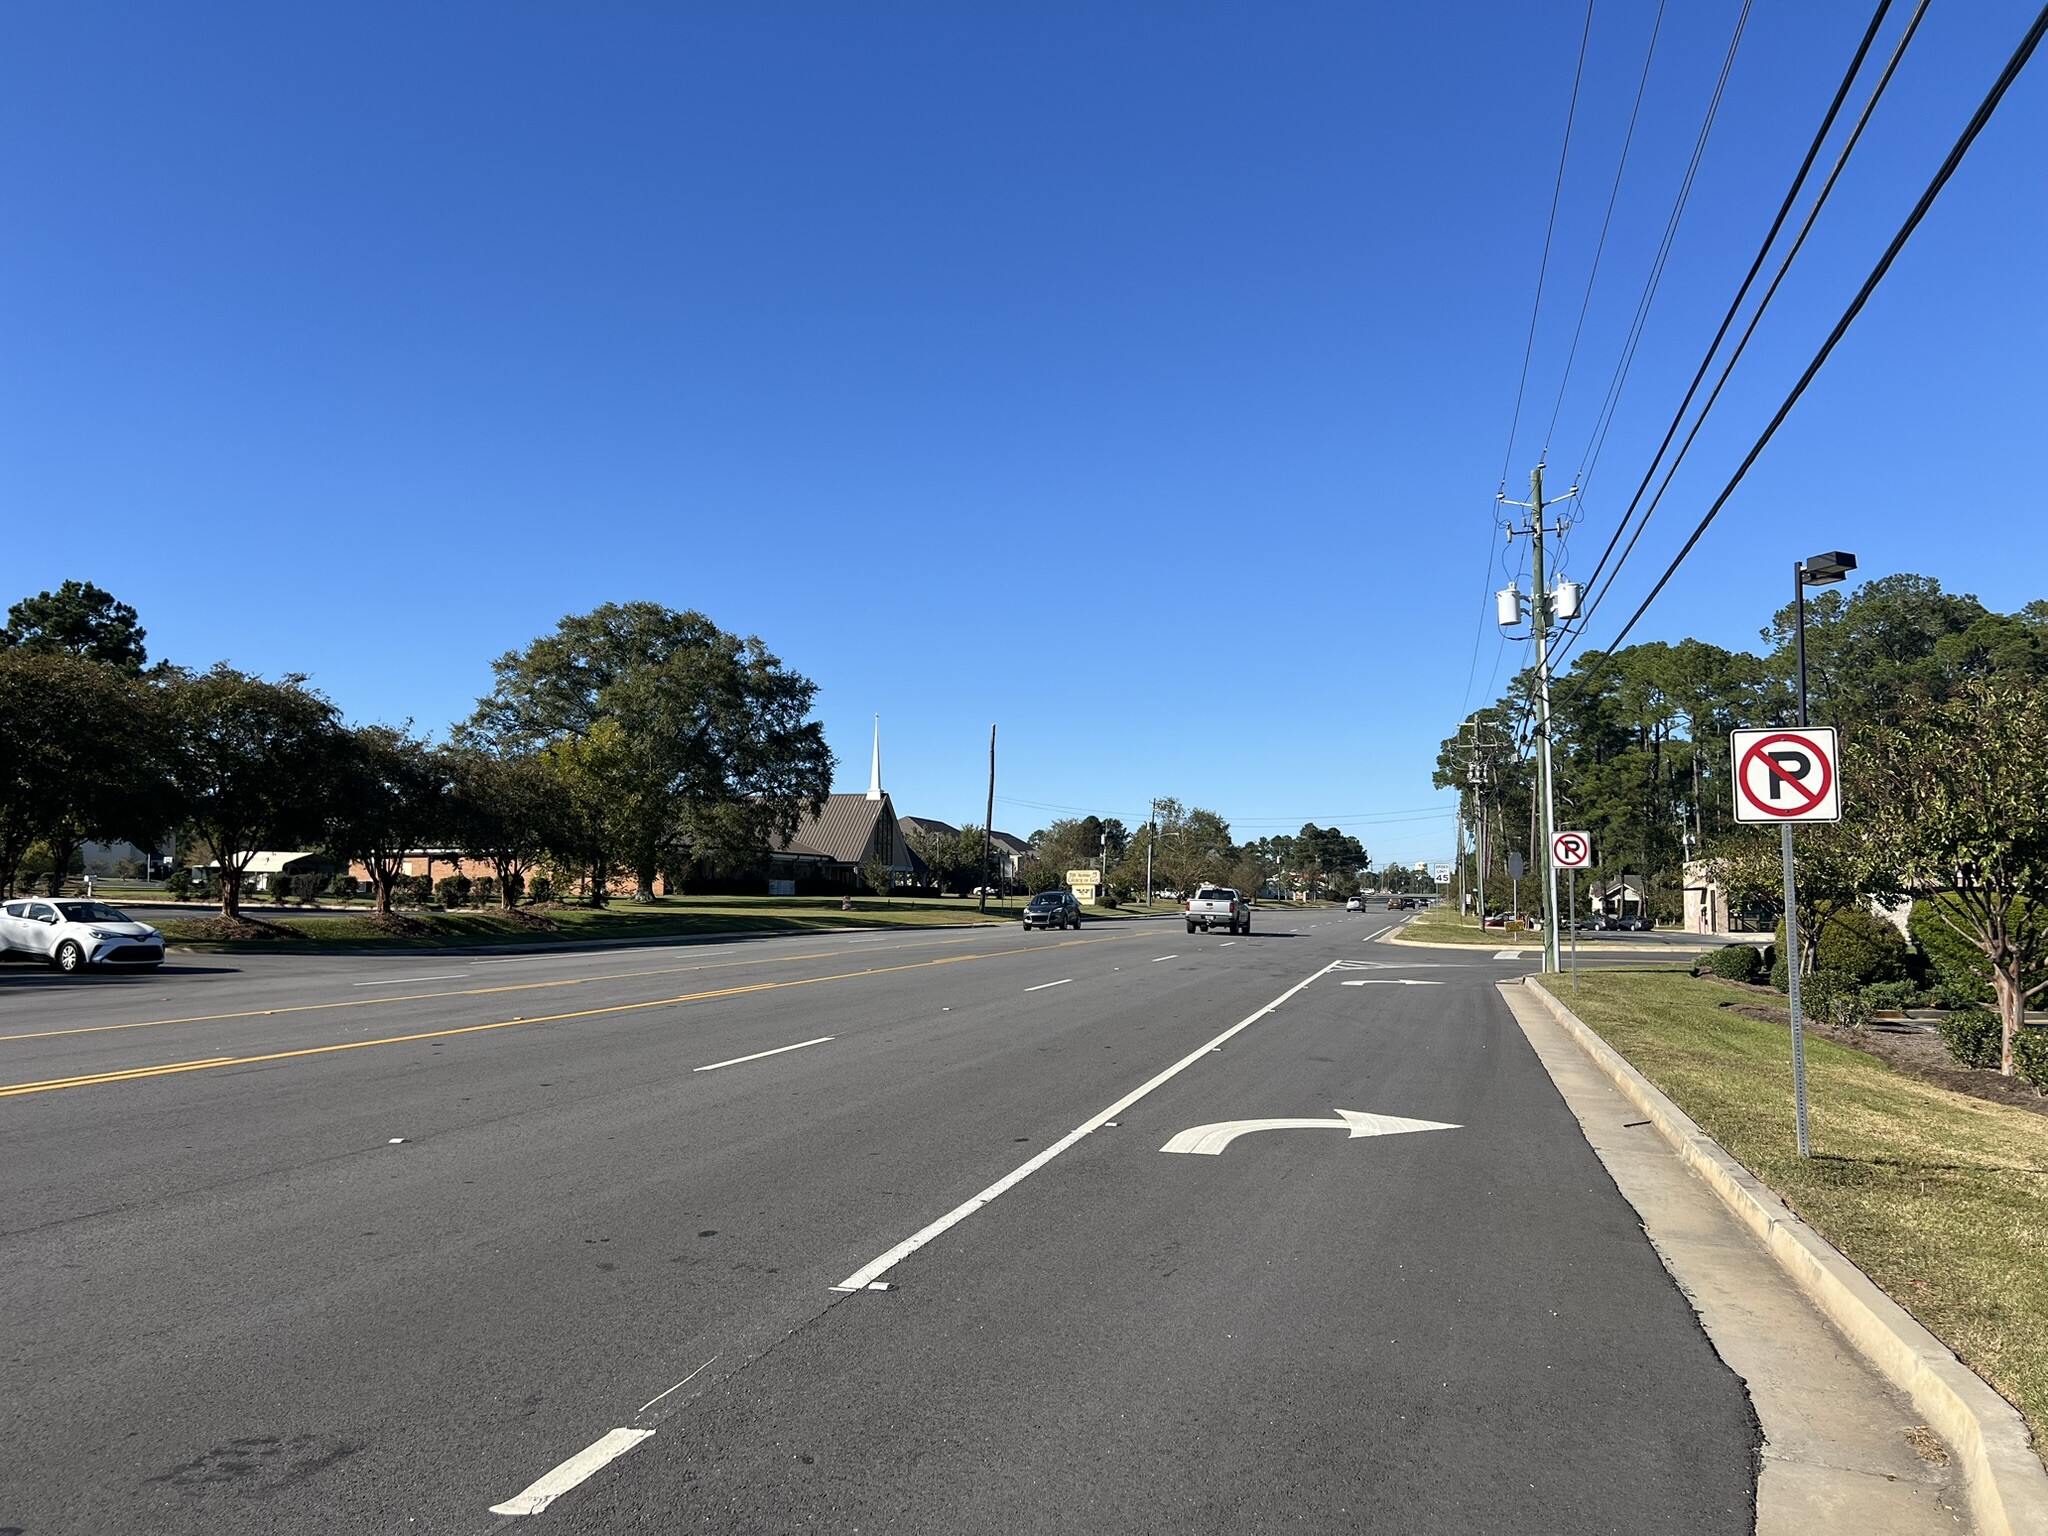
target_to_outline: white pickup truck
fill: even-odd
[[[1200,887],[1187,902],[1186,915],[1187,932],[1193,933],[1200,929],[1210,932],[1219,927],[1227,927],[1232,934],[1251,932],[1252,903],[1235,889],[1222,887]]]

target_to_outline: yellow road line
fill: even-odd
[[[439,998],[479,996],[702,971],[838,957],[856,953],[883,953],[903,948],[969,942],[966,937],[880,945],[858,951],[847,950],[756,957],[748,959],[623,972],[421,994],[388,995],[206,1015],[89,1026],[0,1035],[0,1043],[206,1022],[218,1022],[303,1012],[390,1005]]]
[[[531,1018],[522,1018],[359,1041],[330,1044],[244,1056],[207,1058],[0,1086],[0,1097],[11,1097],[124,1082],[149,1077],[256,1064],[399,1044],[446,1038],[749,994],[977,961],[1023,953],[1040,953],[1047,949],[1115,941],[1131,935],[1119,934],[1101,938],[1061,941],[1057,944],[948,957],[824,976],[765,982]]]

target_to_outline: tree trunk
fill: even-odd
[[[79,840],[53,836],[50,840],[53,862],[48,882],[49,895],[54,899],[62,895],[64,882],[68,877],[69,863],[80,847]]]
[[[634,899],[637,904],[652,904],[655,899],[653,888],[655,870],[651,866],[643,868],[636,868],[635,873],[636,886]]]
[[[2002,1022],[2000,1073],[2010,1078],[2014,1072],[2013,1049],[2018,1031],[2024,1027],[2025,998],[2015,964],[2009,961],[2003,964],[1994,962],[1992,966],[1992,980]]]
[[[395,869],[373,863],[369,866],[375,890],[375,911],[378,916],[389,917],[392,912],[392,900],[397,874]]]
[[[231,859],[221,858],[220,910],[223,918],[231,920],[239,920],[242,868]]]

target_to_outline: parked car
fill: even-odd
[[[1202,887],[1188,900],[1185,917],[1188,932],[1211,931],[1218,927],[1227,927],[1232,934],[1251,932],[1251,903],[1235,889],[1219,887]]]
[[[1080,928],[1082,920],[1081,906],[1078,900],[1069,890],[1050,890],[1033,895],[1027,903],[1022,916],[1022,926],[1027,932],[1036,927]]]
[[[1611,915],[1603,919],[1602,926],[1608,931],[1640,932],[1649,931],[1655,926],[1652,919],[1642,914],[1629,914],[1625,915]]]
[[[91,966],[130,966],[155,968],[164,960],[164,941],[158,929],[134,921],[117,909],[94,901],[21,899],[0,906],[0,952],[43,958],[64,973],[75,973]]]

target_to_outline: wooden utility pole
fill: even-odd
[[[987,894],[990,872],[996,753],[996,726],[992,723],[989,754],[989,777],[984,829],[983,879],[981,883],[980,910],[985,915],[987,908]]]

